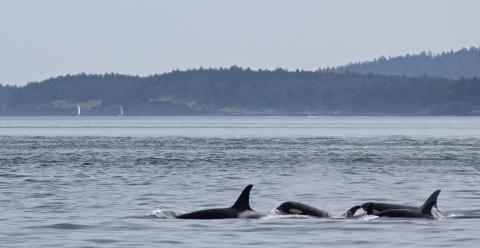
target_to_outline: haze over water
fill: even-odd
[[[18,117],[2,118],[0,123],[0,239],[3,247],[150,247],[154,246],[199,247],[237,247],[243,245],[262,247],[324,246],[389,247],[407,246],[428,247],[477,247],[480,240],[480,189],[478,185],[480,177],[480,118],[476,117]],[[443,189],[437,202],[444,219],[434,220],[361,218],[349,219],[282,218],[268,213],[283,201],[292,200],[303,202],[340,215],[351,206],[367,201],[383,201],[419,205],[436,189]],[[229,219],[225,220],[181,220],[172,218],[172,214],[212,207],[229,207],[246,184],[254,184],[250,200],[252,208],[268,216],[258,220]]]

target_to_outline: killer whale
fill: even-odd
[[[334,215],[327,211],[322,210],[306,204],[298,202],[290,201],[286,201],[288,202],[284,202],[276,208],[277,212],[278,213],[282,215],[304,215],[323,218],[328,217],[334,217],[332,216]]]
[[[251,209],[249,202],[250,192],[253,186],[254,185],[250,185],[246,186],[232,207],[226,208],[207,209],[179,215],[175,216],[176,218],[183,219],[214,219],[237,218],[259,218],[263,216],[263,215]]]
[[[371,202],[367,202],[362,204],[361,205],[362,209],[367,212],[368,215],[375,215],[381,212],[383,212],[389,210],[398,209],[402,209],[417,210],[423,207],[423,204],[422,206],[418,206],[404,205],[387,203]],[[429,198],[433,197],[436,193],[437,197],[440,192],[440,190],[438,190],[431,194]],[[438,209],[436,203],[436,201],[434,207],[436,207],[438,211]]]
[[[403,205],[392,204],[378,203],[369,202],[369,203],[362,204],[362,208],[368,213],[366,214],[372,214],[381,217],[388,217],[411,218],[434,218],[432,212],[432,208],[437,206],[437,200],[441,190],[436,190],[431,194],[422,206],[418,207]]]
[[[420,207],[407,205],[394,204],[386,203],[370,202],[366,202],[361,205],[361,208],[369,215],[375,215],[381,212],[394,209],[405,209],[416,210]]]
[[[306,204],[292,201],[288,201],[283,203],[276,208],[278,214],[283,215],[303,215],[321,218],[330,218],[335,216],[328,211],[322,210]],[[354,206],[348,210],[342,215],[348,218],[354,217],[356,211],[362,207],[360,206]]]

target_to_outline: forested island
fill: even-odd
[[[431,52],[423,52],[419,54],[409,55],[394,57],[381,57],[372,61],[353,63],[343,66],[329,69],[338,72],[343,72],[347,71],[365,74],[372,73],[386,75],[425,76],[423,75],[450,78],[459,78],[480,77],[480,47],[472,47],[470,48],[463,48],[457,51],[443,52],[439,54],[434,54]]]
[[[255,70],[233,66],[229,68],[211,69],[200,68],[143,77],[115,74],[93,75],[82,74],[61,76],[38,82],[33,82],[21,87],[0,85],[0,115],[77,115],[81,111],[81,115],[117,115],[122,113],[128,115],[480,115],[480,79],[475,76],[479,73],[479,49],[467,49],[458,51],[459,54],[449,53],[435,57],[427,55],[379,60],[375,62],[352,65],[342,68],[311,71],[290,71],[282,69],[270,70]],[[380,75],[387,71],[353,71],[352,68],[380,67],[388,63],[407,64],[409,60],[419,60],[425,70],[423,73],[415,72],[413,76],[399,75]],[[476,54],[467,64],[462,60],[469,72],[458,70],[462,66],[450,66],[458,69],[444,70],[448,75],[440,74],[443,69],[429,75],[433,71],[425,69],[431,66],[425,64],[442,64],[437,59],[444,61],[446,57],[459,56],[465,52]],[[398,65],[398,71],[406,67]],[[425,57],[430,56],[426,63]],[[438,65],[433,68],[443,68]]]
[[[85,115],[117,115],[121,105],[128,115],[476,115],[480,113],[480,78],[454,80],[442,78],[370,75],[363,75],[355,73],[342,73],[274,70],[274,71],[252,70],[234,67],[227,69],[201,69],[185,71],[179,71],[147,77],[129,76],[115,74],[95,75],[78,74],[58,77],[20,87],[4,86],[0,88],[0,115],[77,115],[77,104]]]

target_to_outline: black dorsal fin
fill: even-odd
[[[437,199],[441,191],[442,190],[437,190],[430,195],[430,196],[421,207],[420,209],[423,214],[432,215],[432,208],[437,205]]]
[[[253,185],[249,184],[251,185],[246,186],[232,207],[233,208],[239,210],[252,210],[250,207],[249,202],[250,192],[253,186]]]

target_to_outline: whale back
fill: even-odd
[[[392,209],[377,214],[377,216],[382,217],[387,217],[406,218],[433,218],[432,216],[423,214],[423,213],[417,210],[407,209]]]
[[[187,213],[175,216],[176,218],[181,219],[218,219],[233,218],[237,218],[238,216],[238,212],[230,208],[218,208],[216,209],[209,209],[201,210],[189,213]]]
[[[371,202],[367,202],[361,205],[361,207],[368,213],[366,214],[372,215],[376,213],[394,209],[403,209],[418,210],[419,208],[420,207],[406,205],[394,204],[387,203]]]
[[[392,217],[415,218],[435,218],[432,213],[432,208],[437,205],[437,199],[440,192],[440,190],[436,190],[438,191],[433,192],[423,205],[416,210],[408,209],[393,209],[381,212],[376,216],[385,217]]]
[[[283,203],[275,209],[278,210],[283,214],[304,215],[316,217],[330,217],[333,215],[328,212],[314,207],[303,203],[291,201],[288,201]]]

